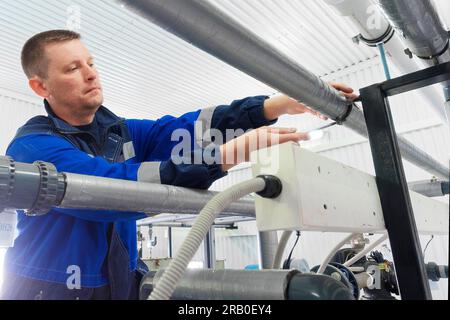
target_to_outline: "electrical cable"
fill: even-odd
[[[427,244],[426,245],[423,252],[423,257],[425,257],[425,254],[428,247],[431,242],[434,238],[434,235],[431,235],[431,237]]]
[[[279,269],[281,266],[282,257],[288,241],[293,231],[287,230],[283,232],[278,244],[277,251],[276,251],[272,267],[272,269]]]
[[[297,237],[293,246],[289,254],[287,259],[285,261],[283,265],[283,269],[289,269],[289,266],[293,252],[299,240],[301,234],[300,231],[296,231],[296,235]]]

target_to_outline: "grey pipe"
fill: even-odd
[[[428,0],[377,0],[379,5],[387,17],[403,37],[411,52],[424,61],[429,65],[433,65],[450,61],[450,56],[449,33],[445,28],[440,18],[432,1]],[[447,94],[450,89],[450,81],[443,83],[444,89],[444,93],[446,101],[450,101],[450,96]],[[446,112],[448,118],[448,110]],[[448,120],[450,124],[450,117]]]
[[[277,250],[278,246],[278,236],[276,231],[267,231],[258,233],[259,237],[260,264],[262,269],[272,269],[273,264]]]
[[[205,191],[200,191],[160,184],[144,183],[74,174],[68,173],[64,173],[67,185],[64,198],[59,205],[59,207],[66,208],[76,208],[85,209],[92,208],[100,210],[112,210],[138,212],[144,212],[150,214],[168,213],[189,214],[197,214],[204,206],[217,192]],[[255,212],[254,203],[250,197],[233,203],[223,211],[224,214],[231,215],[255,217]]]
[[[416,192],[426,196],[429,197],[441,197],[449,194],[449,182],[447,181],[431,181],[427,180],[425,181],[419,181],[411,183],[409,183],[409,189]]]
[[[297,271],[275,270],[188,270],[172,295],[172,299],[177,300],[335,300],[354,300],[350,290],[342,283],[328,276],[312,274],[302,274]],[[146,299],[163,274],[164,269],[157,272],[150,272],[143,279],[140,286],[140,299]]]
[[[349,103],[339,93],[318,77],[243,26],[242,24],[218,9],[208,1],[200,0],[116,0],[145,18],[214,56],[274,88],[312,107],[321,113],[333,119],[339,118],[346,114]],[[397,138],[403,157],[414,164],[442,178],[447,178],[449,169],[401,137]],[[367,129],[363,113],[354,107],[344,124],[359,134],[367,137]]]
[[[334,8],[338,14],[346,17],[360,33],[357,38],[367,45],[373,47],[382,42],[391,60],[402,74],[407,74],[422,69],[425,65],[424,61],[419,59],[410,59],[405,53],[405,48],[404,43],[401,39],[401,33],[395,31],[380,8],[375,8],[370,0],[323,0],[328,4]],[[450,125],[445,108],[443,108],[442,93],[437,90],[437,86],[429,86],[420,89],[421,95],[435,111],[446,125]],[[450,100],[450,97],[446,100]]]
[[[448,33],[444,28],[439,16],[432,2],[428,0],[378,0],[379,5],[392,23],[400,32],[412,53],[420,58],[425,59],[437,58],[442,55],[448,50],[449,37]]]
[[[31,164],[16,162],[7,157],[0,156],[0,212],[6,209],[20,209],[31,215],[45,214],[53,207],[141,212],[152,214],[167,213],[190,214],[197,214],[204,206],[217,192],[199,191],[166,185],[146,183],[67,173],[58,173],[52,164],[38,162]],[[254,201],[250,196],[230,205],[222,214],[229,216],[244,216],[254,218],[255,214]]]
[[[36,162],[32,164],[17,162],[8,157],[0,156],[0,212],[6,209],[24,209],[28,215],[41,215],[47,213],[51,207],[59,204],[64,194],[65,183],[62,175],[58,174],[54,166],[50,163]]]

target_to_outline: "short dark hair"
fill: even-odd
[[[46,79],[47,76],[49,58],[45,56],[45,47],[49,44],[57,43],[81,39],[81,35],[76,32],[68,30],[50,30],[35,35],[28,40],[23,47],[21,55],[21,61],[23,70],[29,79],[36,75]]]

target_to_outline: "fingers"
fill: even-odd
[[[298,130],[295,128],[290,128],[272,127],[267,127],[262,130],[266,130],[268,133],[281,134],[287,134],[296,132]]]
[[[347,98],[347,99],[352,100],[352,101],[357,99],[359,96],[356,94],[352,93],[352,94],[347,93],[343,93],[341,94]]]
[[[300,141],[304,141],[309,140],[309,137],[307,133],[303,133],[300,132],[296,133],[280,135],[279,138],[279,144],[280,144],[291,141],[295,142]]]
[[[249,135],[247,143],[252,144],[249,140],[255,139],[253,145],[258,148],[262,148],[291,141],[295,142],[303,140],[309,140],[308,133],[298,132],[296,128],[289,128],[269,127],[265,127],[259,129],[255,131],[253,135]]]
[[[342,83],[332,82],[331,81],[330,85],[337,90],[342,92],[345,93],[350,94],[354,92],[354,90],[350,87],[347,85]]]
[[[357,99],[359,96],[358,94],[354,93],[354,91],[352,88],[345,84],[341,83],[331,82],[330,85],[337,90],[340,91],[341,95],[345,96],[347,99],[352,100],[352,101]]]
[[[323,120],[328,120],[328,117],[325,116],[321,114],[321,113],[310,108],[307,108],[306,112],[307,112],[313,115],[318,117]]]
[[[303,133],[298,132],[294,133],[291,133],[275,135],[271,135],[268,140],[268,146],[277,145],[277,144],[281,144],[292,141],[293,142],[304,141],[309,140],[309,137],[307,133]]]

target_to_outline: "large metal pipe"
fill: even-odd
[[[411,52],[424,61],[429,65],[433,65],[450,61],[450,44],[449,33],[445,28],[431,0],[377,0],[379,5],[392,23],[399,31],[408,45]],[[447,118],[450,124],[450,111],[448,107],[450,96],[448,93],[450,90],[450,80],[444,84],[444,90],[445,98],[447,102],[444,106]]]
[[[449,49],[449,36],[447,30],[444,29],[443,24],[433,4],[430,0],[377,0],[380,6],[388,18],[399,31],[413,54],[420,58],[427,60],[437,59],[438,63],[447,62],[450,56]]]
[[[144,212],[150,215],[162,213],[197,214],[217,192],[194,190],[166,185],[139,182],[67,173],[58,173],[53,165],[49,163],[39,163],[31,164],[16,162],[7,157],[0,156],[0,211],[7,209],[20,209],[25,210],[31,215],[45,214],[53,207],[104,210],[113,210],[129,212]],[[245,198],[232,204],[222,212],[227,216],[240,216],[255,217],[255,210],[253,198]]]
[[[449,181],[431,181],[427,180],[425,181],[416,181],[418,182],[409,183],[409,189],[416,192],[429,197],[441,197],[449,194]]]
[[[195,190],[159,184],[147,183],[88,176],[68,173],[64,173],[67,185],[65,195],[59,206],[63,208],[93,208],[101,210],[114,210],[136,212],[144,212],[150,215],[164,213],[193,214],[198,214],[206,204],[217,192]],[[228,215],[247,216],[254,217],[255,213],[254,202],[249,198],[232,203],[223,213]]]
[[[348,19],[360,34],[358,38],[360,42],[372,47],[376,50],[377,43],[383,43],[387,55],[393,63],[402,74],[406,74],[423,69],[427,66],[422,60],[412,56],[408,57],[405,53],[405,43],[401,40],[399,32],[394,32],[394,29],[378,6],[374,5],[372,1],[368,0],[325,0],[326,3],[333,7],[338,14]],[[439,86],[428,86],[420,89],[421,96],[428,102],[430,107],[434,110],[444,123],[448,125],[448,120],[444,105],[444,98]]]
[[[329,276],[313,274],[303,274],[294,270],[287,271],[283,270],[188,270],[176,288],[172,296],[173,300],[354,300],[351,291],[342,283]],[[156,272],[150,272],[143,279],[140,286],[140,299],[145,300],[157,284],[165,270],[160,270]]]
[[[128,8],[192,44],[276,89],[310,106],[321,113],[333,119],[343,117],[348,112],[349,104],[339,93],[318,77],[243,26],[242,24],[224,13],[207,1],[199,0],[117,0]],[[442,178],[447,178],[449,171],[446,167],[400,136],[398,142],[404,158],[416,165]],[[367,138],[367,129],[363,113],[354,107],[344,124]]]

